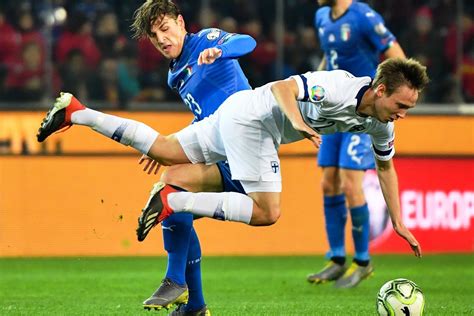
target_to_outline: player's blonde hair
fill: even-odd
[[[384,84],[386,88],[386,93],[389,97],[395,90],[401,86],[406,85],[421,92],[429,82],[429,78],[426,71],[426,67],[416,60],[414,59],[390,58],[379,64],[373,83],[373,87],[376,87],[381,84]]]
[[[139,38],[147,36],[152,37],[153,35],[151,31],[152,24],[158,19],[162,19],[165,15],[175,19],[181,14],[180,10],[177,5],[173,2],[169,0],[148,0],[140,6],[135,12],[133,16],[133,21],[131,27],[133,34],[133,38]]]

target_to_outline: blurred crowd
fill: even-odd
[[[133,13],[143,0],[118,1],[108,0],[37,0],[33,1],[3,0],[0,4],[0,104],[19,102],[41,102],[49,99],[62,90],[71,92],[83,100],[92,100],[112,108],[127,109],[144,102],[178,101],[177,95],[167,87],[168,62],[159,54],[147,39],[132,40],[129,27]],[[384,17],[388,28],[395,34],[408,56],[415,57],[427,65],[432,81],[424,95],[423,103],[474,103],[474,6],[471,0],[384,0],[386,1],[366,1]],[[278,54],[275,0],[221,0],[193,1],[176,0],[183,13],[188,31],[197,32],[202,28],[217,27],[226,31],[250,34],[259,42],[253,53],[241,59],[241,64],[253,87],[294,74],[317,69],[322,56],[313,24],[314,12],[318,8],[316,0],[285,0],[284,15],[283,56],[281,65],[277,68]]]

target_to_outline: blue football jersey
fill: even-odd
[[[236,58],[253,50],[255,46],[255,42],[253,38],[247,35],[228,33],[219,29],[213,28],[200,30],[197,34],[190,33],[186,35],[181,55],[170,63],[170,68],[168,74],[168,86],[178,92],[181,98],[188,106],[195,116],[195,121],[199,121],[215,112],[220,105],[231,95],[238,91],[251,89],[248,80],[244,74]],[[223,55],[210,65],[197,65],[199,55],[205,48],[217,47],[223,50]]]
[[[331,8],[327,6],[319,8],[315,15],[315,24],[323,51],[326,58],[327,70],[340,69],[348,71],[355,76],[369,76],[373,78],[379,61],[380,54],[389,48],[396,39],[394,35],[385,27],[383,18],[376,12],[366,4],[354,1],[345,13],[337,19],[331,18]]]

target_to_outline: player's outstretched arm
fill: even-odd
[[[418,242],[411,232],[406,227],[401,220],[398,184],[398,178],[393,163],[392,159],[387,161],[383,161],[376,159],[378,176],[383,194],[388,208],[394,230],[409,243],[416,256],[421,258],[421,248]]]
[[[255,49],[256,45],[256,41],[251,36],[242,34],[226,34],[222,39],[222,43],[214,47],[208,48],[201,52],[198,58],[198,65],[207,64],[211,64],[219,58],[237,58],[245,55],[251,52]]]
[[[298,85],[294,79],[285,80],[277,81],[271,86],[271,90],[279,106],[290,121],[294,129],[300,132],[313,143],[314,146],[319,149],[321,143],[321,139],[320,135],[307,125],[304,120],[298,107],[297,100],[299,93]]]
[[[215,62],[216,60],[222,56],[222,50],[218,48],[214,47],[210,48],[208,48],[202,51],[199,56],[198,59],[198,65],[207,64],[211,64]]]

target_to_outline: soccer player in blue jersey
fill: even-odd
[[[168,76],[168,86],[177,92],[193,113],[195,117],[194,121],[199,121],[213,113],[227,97],[238,91],[251,88],[236,58],[251,52],[255,48],[256,42],[251,36],[227,33],[218,29],[204,29],[196,34],[187,33],[184,20],[178,8],[173,2],[165,0],[146,1],[135,13],[132,27],[137,37],[148,37],[153,44],[162,55],[171,60]],[[155,293],[143,303],[145,308],[159,308],[185,302],[189,292],[189,300],[186,305],[179,306],[171,315],[208,315],[209,311],[205,305],[202,291],[200,266],[201,254],[199,239],[193,227],[193,215],[188,213],[171,215],[162,225],[165,249],[168,253],[168,266],[165,279]],[[169,167],[162,177],[162,181],[190,191],[226,191],[245,193],[239,181],[232,181],[229,166],[224,161],[213,165],[192,165],[188,164]],[[138,239],[143,241],[155,223],[144,222],[145,214],[141,215],[137,231]],[[156,167],[148,161],[145,167],[150,171]],[[142,157],[141,162],[149,158]]]
[[[365,170],[374,168],[375,164],[369,135],[344,132],[322,136],[322,144],[318,157],[318,163],[323,169],[322,185],[324,200],[325,227],[330,249],[327,255],[330,259],[329,263],[319,272],[308,276],[307,281],[314,283],[323,283],[329,281],[336,281],[335,286],[342,288],[353,287],[372,274],[373,268],[370,262],[369,251],[369,211],[365,198],[362,184]],[[393,34],[385,26],[382,17],[365,3],[349,0],[317,0],[320,6],[315,15],[315,25],[324,55],[319,70],[329,70],[340,69],[348,71],[355,76],[367,76],[374,77],[381,53],[387,58],[399,57],[406,58],[404,53]],[[352,222],[352,234],[355,252],[353,261],[349,268],[346,267],[345,234],[345,227],[347,216],[347,207],[349,208]]]

